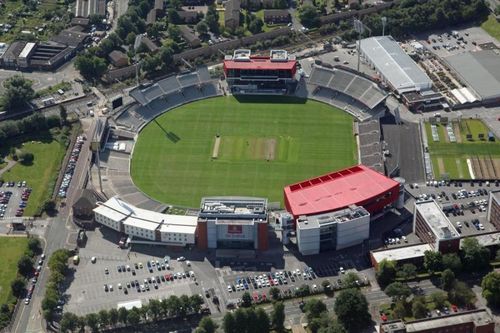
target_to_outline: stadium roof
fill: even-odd
[[[124,225],[134,226],[140,228],[153,231],[159,228],[163,232],[194,233],[196,229],[197,221],[197,216],[188,216],[165,214],[139,208],[128,203],[115,196],[111,198],[107,201],[98,205],[93,211],[104,216],[114,221],[122,221]]]
[[[230,70],[232,69],[247,70],[255,69],[260,70],[292,70],[296,65],[296,60],[280,61],[271,61],[269,57],[252,57],[247,61],[224,60],[224,68]]]
[[[386,191],[399,185],[399,183],[363,165],[359,165],[307,180],[285,187],[284,191],[286,200],[293,216],[316,214],[341,209],[364,201],[377,196]]]
[[[476,94],[483,100],[493,99],[500,97],[500,55],[498,50],[483,50],[481,51],[461,53],[444,58],[447,63]]]
[[[378,36],[364,39],[361,42],[361,52],[372,63],[375,68],[390,84],[399,93],[414,91],[424,91],[432,88],[432,81],[425,73],[399,45],[391,36]]]

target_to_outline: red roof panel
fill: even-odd
[[[353,204],[357,204],[378,196],[387,191],[398,186],[399,183],[363,165],[358,165],[346,169],[337,171],[285,187],[284,191],[291,213],[295,216],[316,214],[341,209]]]
[[[268,69],[275,70],[292,70],[296,64],[296,60],[289,60],[285,62],[272,62],[268,59],[261,59],[263,58],[253,59],[251,57],[250,61],[244,61],[224,60],[224,67],[227,69],[255,69],[270,70]]]

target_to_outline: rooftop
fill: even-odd
[[[449,220],[443,212],[439,205],[433,200],[428,200],[426,201],[416,202],[415,205],[416,210],[420,213],[432,230],[438,239],[446,239],[457,238],[460,236],[454,226]]]
[[[476,94],[483,99],[497,98],[500,97],[500,54],[498,50],[480,50],[482,51],[469,52],[465,52],[446,57],[444,59],[447,63]]]
[[[301,216],[297,221],[297,227],[300,229],[308,229],[320,227],[320,226],[325,224],[344,223],[348,222],[354,219],[357,219],[364,216],[369,216],[369,212],[362,207],[358,206],[351,206],[351,207],[338,211],[315,215],[305,216]]]
[[[371,252],[372,255],[376,262],[380,262],[385,259],[398,261],[410,259],[414,258],[423,257],[426,250],[427,251],[433,250],[429,244],[417,244],[419,245],[414,245],[402,247],[393,248],[385,250]]]
[[[474,323],[475,327],[485,325],[493,322],[493,320],[490,316],[485,309],[481,309],[463,313],[458,313],[451,315],[439,317],[428,318],[405,323],[407,333],[415,332],[419,332],[441,328],[443,328],[461,324]]]
[[[263,198],[245,197],[206,197],[202,199],[200,212],[199,214],[200,218],[219,218],[222,225],[224,220],[244,219],[243,220],[267,220],[267,199]]]
[[[352,167],[327,174],[285,187],[284,191],[287,202],[292,214],[295,216],[317,214],[345,208],[351,205],[356,204],[375,197],[391,189],[397,190],[399,183],[378,172],[371,169],[363,165],[357,165]]]
[[[432,81],[426,74],[400,46],[391,36],[379,36],[363,39],[361,42],[361,50],[371,61],[379,72],[390,82],[393,87],[401,93],[409,91],[416,91],[430,89],[432,85]]]
[[[115,196],[103,203],[98,203],[98,207],[94,208],[95,213],[103,215],[115,221],[122,221],[124,225],[134,226],[142,229],[153,230],[160,228],[161,231],[165,231],[183,233],[194,233],[196,228],[197,222],[196,216],[188,216],[165,214],[139,208],[127,203]]]
[[[260,69],[264,70],[268,69],[275,70],[291,70],[296,66],[296,62],[295,58],[288,55],[287,51],[283,50],[271,50],[268,56],[253,56],[250,50],[244,49],[239,49],[234,51],[233,56],[226,56],[224,62],[224,67],[227,69],[238,69],[242,70],[249,69]]]
[[[32,42],[28,42],[24,47],[20,54],[19,53],[19,58],[27,58],[34,49],[36,47],[36,43]]]

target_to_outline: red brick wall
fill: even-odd
[[[197,227],[197,247],[200,249],[204,250],[208,248],[207,226],[208,225],[204,222],[198,222]]]
[[[460,239],[453,239],[451,240],[440,241],[439,244],[439,252],[444,253],[442,254],[451,253],[456,253],[459,251],[460,247]]]
[[[263,251],[268,250],[268,224],[266,223],[258,223],[258,232],[257,230],[258,236],[258,249],[259,251]]]

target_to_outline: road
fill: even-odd
[[[67,193],[67,202],[66,206],[61,208],[57,217],[43,222],[46,226],[44,235],[40,235],[45,243],[44,251],[48,259],[54,251],[63,248],[72,249],[77,245],[71,243],[70,238],[71,234],[76,232],[72,222],[70,213],[73,202],[77,200],[78,190],[81,186],[88,168],[86,166],[90,159],[91,154],[89,148],[90,140],[87,140],[82,148],[78,163],[73,178]],[[13,333],[36,333],[45,331],[42,326],[41,303],[45,292],[45,288],[49,275],[49,270],[46,264],[49,260],[45,260],[40,276],[31,301],[29,305],[20,304],[20,308],[14,321],[13,328]],[[83,120],[83,129],[89,138],[91,137],[90,133],[96,129],[92,118],[92,123],[88,120]]]

